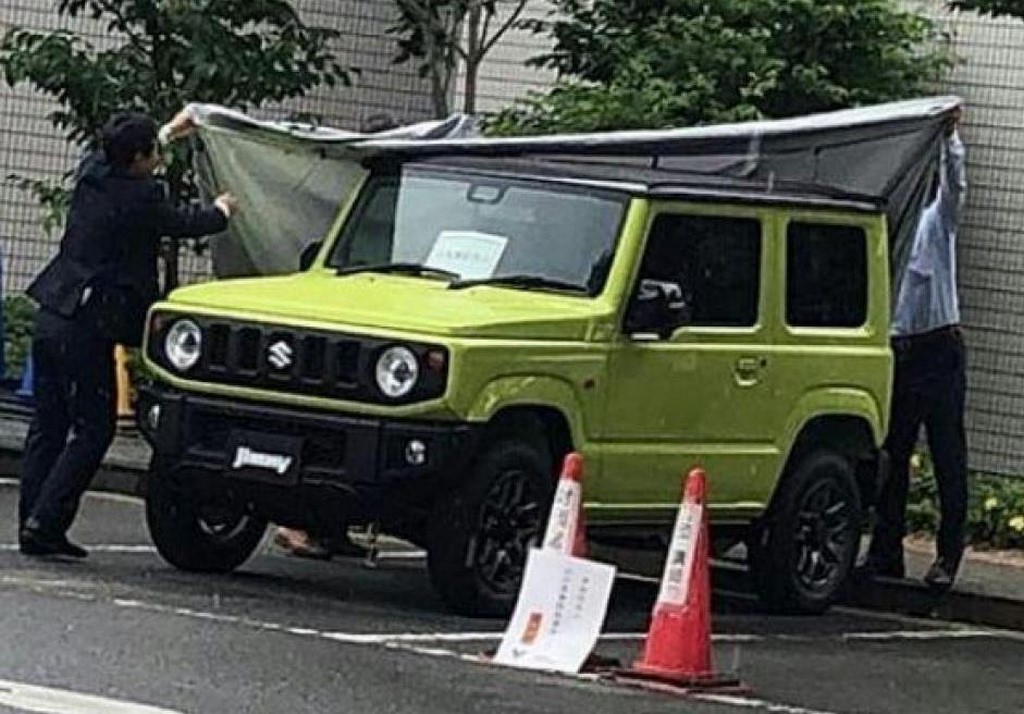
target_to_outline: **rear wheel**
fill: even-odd
[[[554,490],[552,459],[544,439],[530,433],[513,432],[493,436],[483,447],[471,470],[461,484],[438,503],[431,516],[427,532],[428,566],[433,585],[453,610],[461,614],[477,616],[506,616],[512,611],[520,588],[529,550],[540,541]]]
[[[748,555],[755,588],[762,602],[772,610],[802,613],[822,613],[837,599],[853,568],[859,542],[862,510],[860,495],[853,468],[847,458],[827,450],[819,450],[802,457],[787,477],[766,520],[754,528],[748,547]]]
[[[221,573],[232,571],[244,563],[258,546],[267,528],[267,521],[248,514],[236,507],[196,503],[185,490],[176,488],[172,478],[164,472],[157,460],[151,465],[146,503],[146,518],[149,531],[158,552],[168,563],[182,570],[194,572]]]

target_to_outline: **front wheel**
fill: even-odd
[[[184,571],[208,573],[227,573],[242,565],[253,553],[266,531],[267,522],[235,508],[195,503],[186,491],[176,488],[171,478],[155,464],[151,467],[146,504],[146,520],[151,537],[159,553],[168,563]]]
[[[853,469],[848,459],[834,452],[822,450],[804,456],[787,475],[771,511],[763,523],[754,528],[748,546],[748,557],[755,587],[762,602],[771,610],[815,614],[823,612],[837,599],[852,570],[859,545],[862,509],[860,495]]]
[[[521,583],[529,550],[540,542],[554,490],[552,459],[543,440],[528,434],[510,434],[492,439],[485,447],[463,482],[439,502],[431,517],[427,533],[429,574],[434,587],[456,613],[473,616],[507,616],[514,606]]]

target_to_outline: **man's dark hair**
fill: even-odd
[[[154,150],[158,132],[157,123],[150,117],[144,114],[132,112],[119,113],[109,120],[102,130],[103,149],[110,164],[119,168],[127,168],[134,160],[137,154],[148,156]]]

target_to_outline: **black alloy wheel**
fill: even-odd
[[[755,588],[763,604],[773,611],[814,614],[824,612],[839,597],[852,571],[858,548],[862,515],[861,497],[852,465],[846,456],[821,448],[799,457],[784,476],[771,508],[763,520],[752,529],[748,544],[748,560]]]

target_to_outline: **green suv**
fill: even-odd
[[[669,530],[677,508],[682,474],[699,463],[708,473],[712,521],[717,541],[746,540],[755,583],[767,604],[792,610],[821,611],[835,599],[854,562],[865,507],[876,489],[891,386],[889,262],[885,217],[878,205],[858,199],[736,181],[718,185],[669,171],[583,161],[448,156],[376,162],[309,264],[291,276],[226,281],[180,289],[151,311],[144,350],[153,382],[140,394],[139,422],[155,453],[147,489],[147,521],[158,551],[171,564],[189,571],[229,572],[250,557],[270,521],[328,535],[352,525],[371,524],[426,548],[431,582],[454,611],[471,614],[506,614],[514,603],[528,550],[541,534],[563,456],[577,450],[586,457],[585,498],[590,538],[596,542],[658,541]]]

